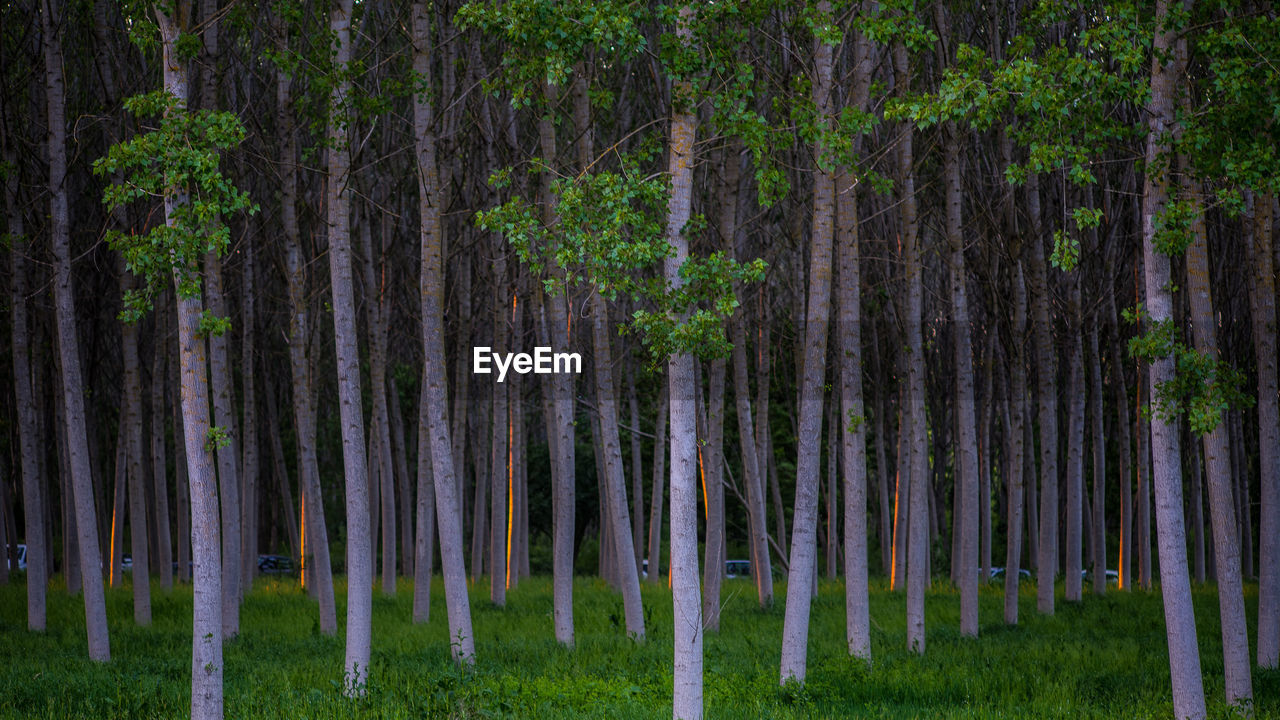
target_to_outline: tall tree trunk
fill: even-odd
[[[907,123],[902,129],[897,148],[899,173],[901,177],[901,241],[906,287],[904,350],[907,380],[904,418],[910,419],[902,425],[901,437],[908,450],[909,462],[900,465],[908,470],[908,498],[899,498],[909,504],[906,532],[907,646],[910,651],[920,654],[925,652],[924,593],[929,580],[929,489],[926,427],[924,346],[922,325],[923,305],[922,253],[920,246],[914,180],[913,128]],[[893,46],[893,67],[899,93],[908,94],[910,83],[906,46],[900,41]]]
[[[328,535],[323,509],[316,441],[316,413],[312,395],[311,367],[313,359],[308,357],[307,338],[310,331],[305,269],[297,212],[297,137],[291,109],[290,76],[282,69],[277,69],[277,122],[282,141],[281,201],[290,310],[288,332],[293,410],[298,457],[299,490],[303,506],[298,549],[310,549],[310,558],[303,554],[304,580],[317,596],[320,630],[325,635],[337,634],[337,624]],[[283,51],[288,49],[288,39],[282,32],[280,41]]]
[[[1105,506],[1106,488],[1106,448],[1104,428],[1104,408],[1101,364],[1102,360],[1099,350],[1098,323],[1096,319],[1089,331],[1090,387],[1089,391],[1090,417],[1092,424],[1093,476],[1092,530],[1093,534],[1092,555],[1094,594],[1105,595],[1107,585],[1106,520]]]
[[[445,590],[451,653],[456,662],[466,665],[474,664],[475,651],[462,548],[462,526],[449,424],[443,328],[444,274],[440,212],[442,203],[436,157],[434,110],[430,93],[416,95],[413,108],[418,172],[421,252],[420,285],[424,362],[424,386],[420,424],[425,425],[429,437],[431,470]],[[414,72],[430,85],[431,55],[431,32],[425,2],[415,2],[413,6]],[[419,521],[417,547],[421,550],[430,543],[422,538],[430,530],[430,523]],[[419,513],[423,508],[422,473],[419,469]],[[417,568],[430,568],[429,560],[424,562],[420,553]],[[419,464],[426,462],[426,456],[420,454]]]
[[[193,558],[192,553],[192,507],[191,503],[188,464],[183,436],[184,428],[184,419],[181,393],[172,405],[175,441],[174,446],[175,480],[175,508],[178,569],[178,581],[184,583],[192,581]],[[173,386],[181,388],[181,364],[180,353],[174,353],[167,369]],[[177,326],[175,322],[174,328],[176,341],[181,339],[177,337]],[[182,347],[178,344],[179,352]]]
[[[136,323],[125,323],[122,327],[123,366],[124,370],[124,414],[123,418],[127,465],[134,610],[135,623],[146,627],[151,621],[151,609],[147,523],[146,480],[142,439],[143,432],[140,366],[138,349],[139,333]]]
[[[1257,365],[1260,492],[1259,539],[1259,581],[1257,659],[1259,668],[1280,668],[1280,393],[1277,382],[1277,335],[1280,331],[1277,321],[1272,196],[1265,193],[1256,199],[1253,234],[1249,264],[1254,268],[1251,299],[1255,356]]]
[[[647,581],[655,585],[661,581],[661,533],[663,528],[666,470],[666,449],[668,434],[667,426],[669,407],[669,393],[668,384],[663,377],[662,387],[657,402],[657,414],[654,427],[654,459],[649,522]]]
[[[1080,278],[1078,273],[1073,279],[1069,306],[1072,315],[1071,352],[1069,359],[1069,386],[1070,408],[1069,412],[1066,487],[1065,577],[1065,600],[1078,603],[1082,599],[1084,486],[1085,393]]]
[[[127,449],[127,423],[120,422],[117,435],[114,469],[114,485],[112,510],[108,538],[109,546],[106,552],[108,564],[105,571],[110,588],[119,587],[123,581],[122,563],[124,530],[127,502],[127,468],[128,464]]]
[[[371,489],[376,488],[370,502],[374,519],[370,542],[375,542],[381,528],[381,589],[384,596],[394,597],[396,589],[397,521],[395,510],[395,484],[390,437],[390,420],[387,404],[387,339],[388,325],[385,280],[385,248],[374,251],[373,218],[362,215],[360,230],[366,313],[368,325],[370,378],[372,406],[371,426],[368,438]],[[380,274],[375,269],[375,256],[384,266]],[[371,545],[371,556],[376,560],[376,549]],[[371,479],[376,473],[377,481]]]
[[[1156,505],[1161,591],[1164,606],[1175,716],[1180,719],[1205,717],[1206,710],[1187,567],[1178,428],[1177,422],[1155,412],[1151,417],[1152,476]],[[1173,322],[1170,258],[1156,251],[1155,237],[1158,220],[1169,199],[1167,171],[1160,165],[1170,154],[1169,133],[1175,129],[1174,101],[1186,61],[1185,41],[1180,42],[1170,20],[1170,1],[1157,0],[1148,114],[1142,215],[1145,274],[1145,308],[1154,327]],[[1171,354],[1149,360],[1149,391],[1154,405],[1162,386],[1175,380],[1175,361]],[[1184,0],[1183,9],[1190,10],[1190,0]]]
[[[1023,348],[1026,340],[1027,310],[1026,285],[1021,260],[1014,266],[1013,281],[1014,302],[1012,335],[1008,343],[1009,351],[1006,356],[1009,369],[1005,427],[1008,476],[1005,480],[1007,495],[1006,551],[1004,589],[1004,620],[1006,624],[1017,624],[1019,611],[1018,602],[1021,569],[1024,492],[1026,460],[1032,449],[1025,444],[1027,415],[1027,383]]]
[[[723,477],[723,441],[725,376],[726,364],[722,357],[711,360],[708,376],[707,435],[701,451],[704,476],[704,491],[707,511],[706,540],[704,548],[703,583],[703,607],[704,629],[719,632],[721,590],[725,574],[725,507]]]
[[[400,572],[402,576],[415,579],[414,564],[416,557],[414,535],[413,491],[410,485],[407,454],[405,423],[398,385],[393,373],[389,380],[389,404],[388,408],[392,451],[397,498],[399,504],[398,525],[400,532]],[[434,510],[434,499],[429,506]]]
[[[1040,217],[1040,194],[1038,178],[1033,174],[1027,180],[1028,202],[1032,228],[1029,243],[1029,261],[1034,344],[1036,361],[1040,464],[1037,558],[1037,609],[1044,614],[1054,614],[1054,587],[1058,560],[1058,454],[1057,355],[1052,335],[1047,265],[1044,255],[1044,240]]]
[[[46,533],[45,514],[48,500],[44,495],[40,470],[37,431],[39,420],[33,385],[31,342],[28,314],[28,295],[26,258],[31,246],[24,232],[22,213],[17,207],[17,190],[16,173],[10,173],[6,186],[6,198],[9,217],[9,232],[12,239],[11,258],[12,278],[10,299],[12,315],[11,351],[16,404],[25,532],[27,543],[27,622],[29,631],[43,632],[46,627],[46,607],[48,559],[51,548],[45,542]]]
[[[101,557],[93,491],[92,469],[85,427],[84,390],[76,325],[66,170],[65,86],[63,77],[62,34],[55,31],[54,17],[63,18],[57,0],[44,0],[44,11],[41,15],[45,69],[45,89],[47,108],[49,172],[49,212],[54,263],[54,293],[57,339],[62,375],[62,402],[70,480],[74,499],[76,538],[85,608],[88,652],[91,661],[106,661],[111,659],[101,572],[98,565]]]
[[[789,569],[792,580],[788,585],[783,630],[780,682],[796,681],[803,683],[806,676],[809,627],[813,586],[809,580],[816,572],[817,550],[816,544],[819,485],[819,468],[832,270],[832,246],[835,228],[835,180],[824,145],[820,139],[814,146],[812,230],[809,252],[809,275],[803,337],[803,380],[800,388],[799,433],[797,439],[796,484]],[[833,121],[832,82],[835,49],[822,39],[815,38],[813,98],[819,123],[825,126]],[[831,13],[830,2],[820,0],[816,11],[825,20]]]
[[[645,637],[644,615],[639,589],[638,575],[631,560],[634,556],[624,477],[614,391],[607,305],[601,294],[592,294],[591,325],[593,342],[597,405],[599,413],[600,445],[603,451],[605,477],[602,482],[604,508],[615,558],[614,569],[623,594],[625,623],[628,635],[639,641]]]
[[[431,455],[431,436],[429,430],[429,415],[426,371],[424,366],[420,395],[418,418],[418,448],[416,522],[414,573],[413,622],[423,624],[429,622],[432,572],[435,549],[436,521],[434,478]]]
[[[165,398],[166,358],[165,345],[167,315],[157,305],[153,351],[149,408],[148,409],[151,425],[150,443],[153,485],[155,497],[154,507],[158,542],[156,546],[162,589],[167,592],[173,588],[173,573],[172,537],[169,510],[165,428],[167,413]]]
[[[962,198],[960,157],[961,141],[958,130],[952,122],[944,130],[944,165],[946,208],[946,234],[949,247],[950,299],[954,336],[954,360],[956,371],[955,399],[957,418],[956,462],[958,473],[957,491],[960,496],[960,515],[956,522],[960,539],[959,558],[953,558],[953,565],[958,567],[961,608],[960,627],[961,635],[978,636],[979,508],[979,488],[972,344],[969,323],[969,305],[966,287],[964,244],[962,232]]]
[[[348,589],[344,693],[349,696],[363,696],[369,671],[372,596],[371,538],[369,523],[369,487],[362,400],[350,230],[350,196],[348,190],[351,148],[347,136],[347,124],[340,119],[346,112],[351,83],[347,75],[352,55],[352,43],[350,29],[352,0],[338,0],[330,12],[330,31],[334,40],[334,71],[339,79],[334,84],[329,104],[327,196],[326,200],[339,404],[346,493]]]
[[[251,589],[257,572],[258,545],[258,508],[260,463],[259,456],[255,362],[256,309],[255,246],[254,237],[249,237],[245,243],[242,292],[243,298],[242,360],[243,406],[241,475],[243,482],[241,527],[243,532],[241,571],[241,583],[246,596]]]
[[[490,472],[491,479],[490,536],[490,601],[500,607],[506,603],[506,589],[509,585],[508,564],[509,479],[508,452],[509,430],[508,384],[495,382],[492,391],[492,422]],[[493,262],[494,282],[493,309],[493,352],[500,355],[509,352],[509,328],[507,320],[507,263],[501,238],[494,238],[495,258]]]
[[[1208,485],[1220,616],[1223,653],[1226,703],[1249,709],[1253,700],[1248,638],[1232,483],[1229,434],[1224,411],[1212,430],[1202,436],[1204,463]],[[1196,180],[1189,195],[1196,209],[1191,228],[1193,235],[1186,252],[1186,271],[1190,316],[1196,351],[1216,359],[1219,355],[1210,283],[1208,249],[1202,203],[1202,193]]]
[[[644,524],[644,496],[643,469],[640,434],[640,417],[635,375],[631,363],[627,363],[625,381],[627,388],[627,398],[630,426],[629,433],[632,467],[630,500],[631,498],[632,541],[635,564],[639,573],[644,555],[646,538]],[[515,466],[523,468],[523,462]],[[518,433],[521,426],[517,426]]]
[[[184,297],[180,271],[175,269],[174,276],[177,304],[182,424],[191,502],[191,537],[194,572],[193,607],[192,698],[191,713],[193,720],[221,720],[223,713],[222,613],[224,606],[217,477],[207,438],[211,427],[209,390],[204,340],[199,330],[204,309],[200,294]],[[177,42],[190,20],[190,3],[180,3],[175,17],[171,18],[158,8],[155,12],[162,38],[165,90],[184,104],[188,97],[188,81],[185,63],[178,55]],[[170,194],[164,198],[166,222],[172,224],[176,213],[187,198]]]
[[[1122,355],[1114,288],[1109,286],[1106,291],[1109,317],[1114,329],[1111,345],[1112,378],[1116,416],[1115,428],[1119,461],[1120,535],[1118,541],[1118,590],[1130,590],[1132,585],[1133,516],[1132,487],[1132,433],[1129,417],[1129,399]]]
[[[837,214],[836,235],[839,268],[837,329],[840,363],[840,412],[837,416],[842,435],[840,450],[843,470],[844,506],[843,530],[846,619],[846,641],[849,654],[869,663],[871,659],[866,516],[866,422],[862,388],[860,273],[860,234],[856,187],[847,171],[842,171],[837,182]],[[867,40],[861,36],[856,40],[855,53],[865,59]]]
[[[673,604],[673,717],[677,720],[700,720],[703,714],[703,640],[697,553],[697,437],[696,428],[697,398],[694,381],[694,358],[688,351],[668,357],[670,417],[670,528],[670,567]],[[679,271],[689,256],[688,239],[683,231],[691,216],[694,150],[697,116],[682,102],[673,106],[669,145],[669,169],[672,180],[665,236],[675,251],[664,260],[664,275],[670,288],[679,288],[685,283]],[[687,47],[693,43],[692,27],[695,11],[690,5],[680,5],[676,28],[677,42]],[[675,81],[672,98],[689,97],[693,86],[687,78]],[[688,319],[685,311],[679,319]]]

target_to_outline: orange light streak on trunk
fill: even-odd
[[[306,587],[306,514],[305,489],[300,492],[301,501],[300,508],[300,520],[299,524],[300,532],[300,559],[300,581],[302,589]]]

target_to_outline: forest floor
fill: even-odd
[[[767,611],[758,610],[750,580],[725,581],[721,632],[707,634],[705,649],[705,702],[709,718],[871,717],[1166,718],[1172,715],[1164,623],[1159,594],[1141,592],[1086,596],[1082,605],[1059,602],[1055,617],[1036,614],[1034,584],[1022,583],[1019,627],[1002,624],[1002,588],[994,585],[982,589],[980,639],[959,637],[957,594],[941,579],[927,598],[928,652],[920,658],[905,650],[905,596],[873,580],[871,595],[873,667],[854,662],[845,653],[843,585],[824,580],[814,604],[806,686],[778,687],[784,584],[777,603]],[[478,664],[465,674],[451,664],[440,578],[433,585],[431,623],[411,624],[412,582],[402,581],[394,599],[375,591],[371,683],[367,698],[352,701],[341,696],[345,586],[338,579],[339,635],[320,635],[315,604],[292,581],[261,577],[242,607],[240,637],[225,645],[226,718],[283,718],[670,718],[672,609],[666,587],[644,587],[647,642],[636,643],[624,637],[622,599],[599,580],[580,578],[575,585],[577,648],[564,650],[552,638],[550,579],[533,578],[510,590],[505,610],[490,605],[483,580],[472,588]],[[189,714],[191,593],[189,586],[166,594],[153,587],[154,623],[147,629],[132,623],[131,591],[127,586],[107,591],[113,661],[100,665],[87,661],[82,601],[67,596],[55,582],[49,596],[49,632],[41,636],[25,631],[25,592],[21,583],[0,587],[0,718],[175,718]],[[1210,585],[1194,589],[1198,635],[1211,717],[1226,717],[1215,589]],[[1256,718],[1280,718],[1280,673],[1255,671]],[[1256,585],[1248,585],[1246,603],[1256,610]]]

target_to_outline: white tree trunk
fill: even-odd
[[[355,312],[348,184],[350,169],[350,146],[341,117],[346,114],[351,82],[346,76],[352,55],[350,27],[352,0],[338,0],[330,12],[330,30],[334,43],[334,72],[340,79],[334,84],[329,103],[330,119],[327,132],[329,145],[326,203],[338,387],[338,394],[346,492],[348,589],[344,691],[347,696],[363,696],[369,674],[372,597],[372,578],[369,487],[361,390],[360,360]]]
[[[74,510],[77,550],[85,608],[88,651],[91,661],[106,661],[111,658],[100,562],[101,557],[93,493],[92,469],[85,427],[84,397],[76,323],[66,171],[65,90],[63,74],[61,34],[55,30],[54,18],[63,16],[56,0],[45,0],[44,11],[41,15],[45,65],[45,90],[47,103],[51,241],[54,257],[54,293],[57,343],[62,373],[61,401]]]
[[[475,653],[462,544],[462,524],[449,423],[443,324],[444,275],[440,215],[441,202],[437,169],[433,111],[430,93],[415,96],[414,118],[418,167],[421,253],[420,286],[424,359],[423,407],[426,417],[420,419],[429,436],[431,472],[435,493],[435,512],[437,520],[452,656],[458,663],[473,665]],[[430,29],[426,3],[415,2],[413,6],[414,70],[418,76],[430,82]],[[419,521],[418,548],[424,547],[423,533],[429,531],[429,524]],[[430,568],[420,555],[416,566]],[[420,514],[425,493],[419,491]],[[420,455],[419,464],[427,462],[427,456]]]

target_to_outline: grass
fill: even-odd
[[[824,581],[814,602],[806,686],[778,687],[783,602],[758,610],[749,580],[726,581],[721,632],[707,635],[704,654],[706,709],[710,718],[913,717],[984,718],[1166,718],[1172,716],[1163,614],[1158,593],[1113,593],[1076,604],[1059,603],[1055,617],[1035,613],[1034,585],[1023,584],[1019,627],[1002,624],[1002,588],[982,589],[980,639],[959,637],[957,594],[939,581],[927,599],[928,651],[920,658],[905,649],[905,596],[873,582],[871,607],[874,666],[868,668],[845,655],[843,586]],[[243,605],[240,637],[225,645],[226,718],[254,718],[669,718],[671,713],[671,602],[666,587],[644,589],[648,640],[641,645],[625,638],[621,597],[597,580],[580,578],[575,585],[576,649],[559,648],[552,635],[550,580],[536,577],[511,590],[505,610],[490,605],[484,581],[472,588],[478,662],[465,674],[451,664],[440,579],[433,585],[431,622],[421,627],[410,623],[412,584],[403,580],[394,599],[375,591],[371,684],[367,697],[352,701],[341,697],[345,587],[339,586],[339,636],[320,635],[314,604],[289,581],[261,578]],[[102,665],[87,661],[82,601],[51,585],[48,632],[36,635],[25,630],[25,590],[20,584],[0,587],[0,718],[174,718],[189,713],[191,588],[153,593],[154,619],[151,628],[134,627],[129,587],[107,590],[113,661]],[[1222,699],[1222,668],[1215,588],[1206,585],[1194,591],[1202,664],[1211,717],[1230,717]],[[1280,673],[1254,670],[1255,717],[1280,719]],[[1256,609],[1256,585],[1248,588],[1247,606]]]

